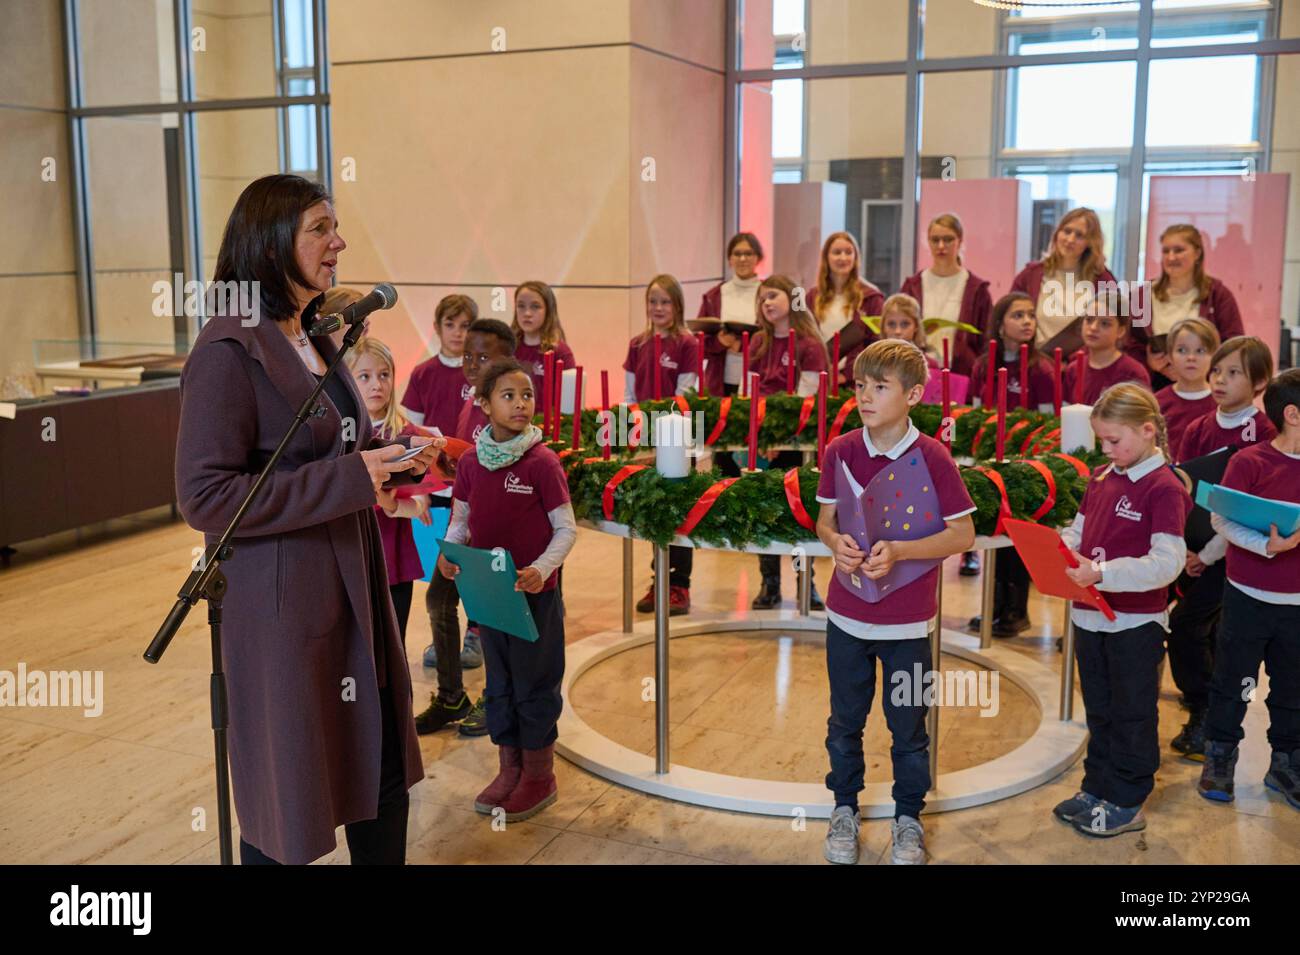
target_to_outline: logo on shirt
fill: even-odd
[[[1125,494],[1117,503],[1115,510],[1115,516],[1138,522],[1140,522],[1143,518],[1142,514],[1134,510],[1130,501]]]
[[[661,356],[660,363],[661,367],[672,369],[678,368],[678,363],[672,359],[668,354],[662,354]]]
[[[535,362],[533,367],[534,371],[534,374],[539,376],[544,375],[545,371],[543,363],[539,362]]]
[[[462,401],[467,400],[473,396],[473,387],[467,383],[463,383],[461,388],[460,397]]]
[[[533,485],[523,484],[517,474],[512,471],[508,473],[505,478],[504,487],[505,493],[515,493],[532,495],[534,491]]]
[[[484,425],[476,425],[471,434],[471,443],[476,443],[479,435],[482,431],[484,429]]]

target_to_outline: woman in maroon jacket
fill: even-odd
[[[412,437],[396,444],[429,445],[426,453],[399,465],[400,446],[374,441],[370,418],[350,373],[331,375],[319,402],[322,411],[299,430],[242,522],[225,575],[223,663],[228,677],[231,780],[240,833],[240,856],[244,864],[307,863],[334,849],[336,827],[344,824],[353,863],[403,863],[410,788],[424,775],[411,711],[411,686],[388,586],[382,544],[372,508],[393,471],[423,471],[432,465],[438,441]],[[175,477],[179,510],[210,547],[228,523],[337,350],[329,338],[305,336],[344,249],[330,197],[321,186],[296,176],[274,175],[254,181],[240,194],[226,226],[213,278],[255,292],[250,307],[228,307],[204,325],[183,369]]]
[[[879,337],[860,321],[863,317],[881,316],[885,297],[879,288],[861,277],[861,258],[856,241],[848,231],[831,233],[824,242],[819,259],[817,286],[810,309],[816,318],[823,340],[831,352],[835,334],[849,335],[846,346],[841,348],[841,366],[837,376],[838,384],[832,383],[833,392],[840,385],[852,386],[852,368],[857,355]]]
[[[1153,371],[1153,387],[1160,388],[1171,381],[1164,373],[1168,367],[1168,359],[1163,350],[1153,353],[1148,346],[1153,337],[1165,336],[1176,323],[1184,318],[1199,317],[1214,325],[1221,341],[1244,334],[1243,322],[1235,297],[1223,282],[1207,274],[1204,267],[1205,254],[1200,232],[1195,225],[1181,223],[1168,226],[1161,235],[1162,273],[1151,288],[1151,300],[1147,302],[1149,320],[1146,324],[1133,323],[1126,350]]]
[[[981,331],[974,333],[958,329],[939,329],[929,335],[929,344],[939,355],[943,355],[943,339],[950,341],[950,368],[955,374],[970,375],[977,357],[984,352],[989,333],[992,304],[988,281],[972,273],[962,265],[961,250],[964,236],[962,224],[955,214],[946,213],[935,217],[928,225],[927,238],[932,258],[932,266],[906,278],[900,290],[920,302],[924,318],[943,318],[968,324]]]
[[[1084,315],[1093,301],[1098,282],[1116,283],[1115,277],[1105,266],[1104,237],[1099,217],[1091,208],[1081,207],[1068,211],[1057,224],[1047,251],[1040,261],[1029,263],[1013,280],[1009,291],[1026,292],[1034,300],[1038,326],[1038,345],[1042,347]],[[1066,348],[1066,358],[1081,346],[1082,336],[1079,330],[1078,344]]]
[[[733,279],[714,286],[705,293],[697,317],[702,318],[719,318],[726,322],[752,325],[756,333],[756,297],[760,281],[756,269],[763,260],[763,250],[756,235],[742,231],[731,238],[727,246],[728,261],[733,274]],[[704,336],[704,381],[710,395],[719,396],[737,393],[742,375],[743,358],[740,337],[721,330]]]

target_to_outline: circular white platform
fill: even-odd
[[[725,775],[673,764],[666,774],[656,774],[654,756],[636,752],[600,734],[586,724],[570,704],[572,687],[588,669],[620,652],[654,642],[653,620],[637,624],[632,632],[603,631],[568,646],[562,690],[564,701],[556,749],[568,760],[597,775],[631,789],[694,805],[757,814],[828,818],[833,807],[831,795],[822,783],[786,782]],[[926,812],[941,812],[984,804],[1022,793],[1051,779],[1070,766],[1082,754],[1088,733],[1083,722],[1058,720],[1060,677],[1049,667],[1003,646],[980,650],[976,637],[950,630],[943,631],[942,652],[992,670],[1025,692],[1038,709],[1039,723],[1031,737],[1013,751],[986,763],[938,776],[936,788],[927,796]],[[672,639],[710,633],[756,631],[760,639],[765,631],[825,631],[824,613],[803,617],[789,610],[727,615],[693,614],[690,623],[673,623],[669,633]],[[868,781],[860,799],[863,817],[884,818],[894,815],[889,783]],[[1075,712],[1083,713],[1082,699],[1075,693]]]

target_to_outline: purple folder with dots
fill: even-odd
[[[840,532],[852,536],[866,554],[877,540],[912,540],[931,536],[945,528],[938,499],[924,455],[913,447],[878,473],[863,489],[853,478],[842,461],[837,476],[837,519]],[[874,603],[923,576],[941,562],[937,559],[898,560],[884,577],[872,581],[860,570],[851,574],[836,569],[836,576],[847,592],[869,603]]]

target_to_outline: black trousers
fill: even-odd
[[[874,701],[876,664],[878,659],[882,669],[882,710],[892,737],[891,754],[894,782],[895,818],[905,815],[919,819],[931,781],[929,767],[929,741],[926,726],[927,708],[922,693],[896,693],[902,682],[897,673],[911,683],[914,674],[929,671],[931,663],[928,639],[866,640],[851,636],[832,622],[827,625],[826,648],[830,695],[830,712],[826,744],[831,768],[825,782],[834,795],[836,806],[858,807],[858,796],[864,786],[865,766],[863,738],[866,721]]]
[[[1172,678],[1192,710],[1204,710],[1208,705],[1214,658],[1214,643],[1219,625],[1226,577],[1225,570],[1226,560],[1221,560],[1204,570],[1198,578],[1182,574],[1176,584],[1178,600],[1170,614],[1170,631],[1167,637],[1168,654]]]
[[[397,729],[395,713],[389,687],[379,689],[382,733],[380,781],[377,818],[345,824],[345,834],[353,865],[405,865],[407,825],[409,812],[409,795],[405,781],[405,769],[401,751],[401,738]],[[239,848],[241,865],[280,865],[241,837]]]
[[[396,614],[403,645],[405,647],[405,637],[413,593],[413,580],[401,583],[390,584],[390,593]]]
[[[1218,637],[1205,730],[1207,740],[1236,744],[1244,737],[1242,725],[1249,699],[1257,682],[1261,661],[1269,678],[1269,693],[1265,702],[1270,720],[1267,737],[1273,751],[1290,754],[1300,750],[1300,605],[1277,605],[1258,600],[1228,583],[1224,589],[1222,617]]]
[[[562,599],[557,589],[524,595],[539,633],[539,641],[531,642],[480,624],[480,636],[486,670],[486,721],[491,740],[498,745],[512,745],[528,750],[544,749],[557,739],[557,723],[562,710],[561,684],[565,665],[565,640]]]
[[[690,588],[694,549],[689,547],[669,545],[669,586]],[[654,572],[654,559],[652,554],[651,563],[652,580]]]
[[[1076,654],[1089,734],[1082,787],[1085,792],[1127,808],[1142,804],[1154,787],[1154,776],[1160,761],[1157,705],[1159,689],[1159,665],[1164,652],[1164,628],[1153,622],[1109,634],[1076,627]]]
[[[1014,547],[1004,547],[994,551],[995,597],[994,620],[1027,617],[1027,603],[1031,579],[1028,569]]]
[[[463,694],[462,670],[460,661],[461,639],[458,608],[459,600],[457,585],[454,580],[447,579],[435,567],[426,592],[426,609],[429,615],[433,644],[437,657],[437,675],[438,693],[443,702],[456,703]]]

